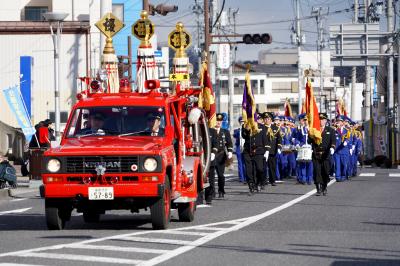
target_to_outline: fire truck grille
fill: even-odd
[[[115,173],[132,172],[131,168],[132,164],[138,165],[139,160],[138,156],[124,157],[115,156],[117,157],[105,156],[106,157],[97,156],[86,156],[84,157],[70,157],[66,158],[66,169],[67,173],[95,173],[97,166],[101,165],[106,168],[106,173]]]

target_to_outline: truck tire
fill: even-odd
[[[100,213],[96,211],[85,211],[84,210],[83,215],[84,222],[89,223],[98,223],[100,219]]]
[[[49,230],[61,230],[65,227],[66,221],[66,219],[61,217],[64,215],[61,215],[60,209],[56,207],[47,207],[46,205],[45,209],[45,213],[47,226]]]
[[[179,221],[184,222],[192,222],[194,219],[194,215],[196,208],[196,202],[191,202],[187,203],[179,204],[178,207]]]
[[[159,230],[166,229],[167,229],[168,226],[170,221],[171,207],[171,194],[169,180],[167,175],[165,178],[165,184],[163,196],[159,199],[150,207],[152,224],[153,229]]]

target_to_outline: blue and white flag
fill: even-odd
[[[4,96],[11,110],[14,114],[17,120],[17,121],[23,132],[28,143],[31,139],[35,132],[35,128],[32,126],[29,115],[27,111],[20,91],[17,85],[16,87],[11,87],[7,89],[3,89]]]

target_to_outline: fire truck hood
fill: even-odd
[[[128,137],[87,137],[83,138],[66,139],[64,143],[59,147],[50,149],[47,154],[64,156],[69,155],[128,155],[137,153],[144,154],[158,154],[164,145],[165,140],[163,138],[149,137],[134,137],[136,138]]]

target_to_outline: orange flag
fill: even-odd
[[[315,143],[319,145],[322,141],[321,131],[320,124],[319,113],[315,98],[313,92],[312,86],[310,81],[311,80],[307,79],[306,89],[305,110],[308,119],[309,127],[309,133],[311,138],[314,139]]]
[[[293,117],[292,110],[289,99],[286,99],[285,102],[284,106],[285,114],[283,114],[287,117]]]
[[[206,112],[208,120],[209,127],[212,128],[215,126],[216,122],[216,107],[215,98],[214,94],[210,77],[207,70],[207,63],[203,62],[200,74],[200,80],[199,84],[203,87],[201,92],[199,96],[198,105],[199,108],[203,108]]]

